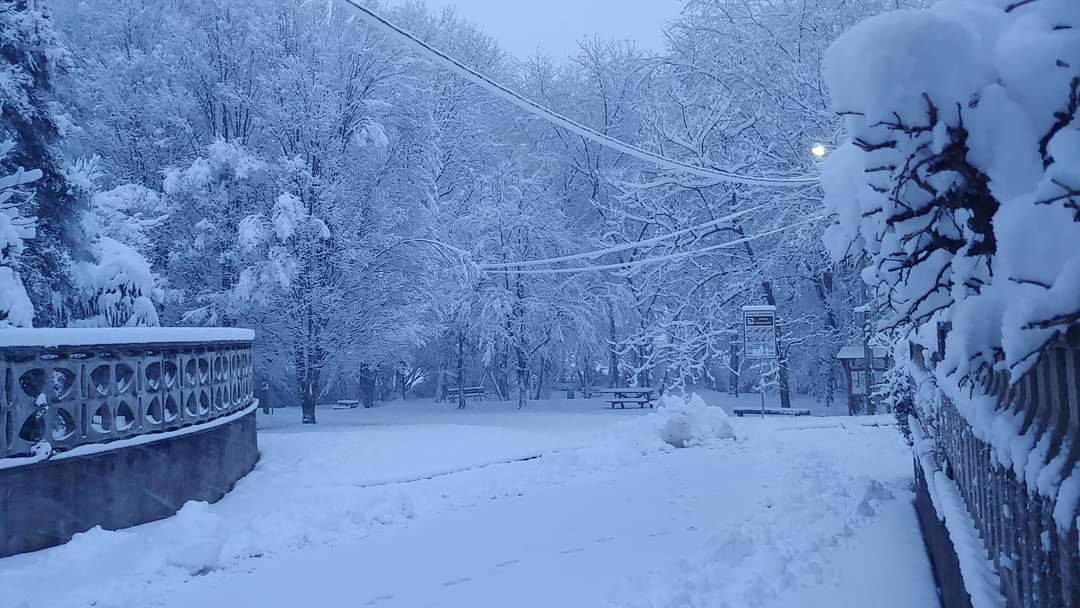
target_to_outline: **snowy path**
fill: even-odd
[[[909,497],[910,457],[891,428],[866,427],[839,419],[800,421],[736,420],[740,441],[673,451],[643,451],[635,444],[596,437],[593,430],[610,425],[612,420],[569,411],[523,423],[452,426],[413,420],[406,426],[335,426],[308,433],[278,432],[263,435],[264,463],[227,500],[208,509],[193,509],[174,520],[126,532],[91,534],[64,548],[0,562],[0,583],[23,591],[29,608],[79,606],[174,607],[334,605],[404,607],[443,606],[762,606],[932,606],[936,600]],[[134,548],[144,555],[126,574],[98,566],[74,592],[50,593],[45,582],[60,568],[78,568]],[[541,453],[543,458],[497,464]]]

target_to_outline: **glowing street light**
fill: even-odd
[[[816,143],[811,147],[810,152],[812,156],[816,159],[821,159],[825,158],[828,154],[829,151],[825,144],[820,143]]]

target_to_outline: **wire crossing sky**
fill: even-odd
[[[356,9],[364,20],[375,28],[407,44],[442,67],[529,113],[596,143],[658,166],[688,174],[734,184],[780,188],[796,188],[816,184],[820,179],[815,175],[787,177],[752,176],[691,164],[664,156],[606,135],[577,122],[526,98],[436,49],[414,35],[382,17],[356,0],[344,0]]]
[[[766,204],[743,210],[694,226],[648,239],[623,244],[603,249],[577,254],[560,257],[512,263],[484,264],[479,265],[480,270],[489,270],[530,267],[586,259],[592,259],[613,253],[636,249],[656,244],[697,231],[723,224],[766,207]]]
[[[612,270],[626,270],[643,266],[694,257],[723,249],[729,248],[789,230],[793,228],[827,218],[827,215],[818,215],[787,225],[760,233],[732,240],[697,249],[636,260],[600,265],[584,266],[568,268],[554,268],[517,270],[507,269],[485,270],[490,274],[520,274],[524,275],[533,274],[537,275],[546,274],[572,274],[584,272]],[[536,260],[516,265],[550,263],[557,258],[549,260]]]

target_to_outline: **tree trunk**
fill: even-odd
[[[316,424],[316,407],[319,394],[319,372],[316,370],[307,370],[301,386],[302,424]]]
[[[778,385],[780,394],[781,408],[786,409],[791,409],[790,382],[786,350],[782,346],[782,327],[778,314],[775,323],[775,329],[777,345]],[[763,281],[762,286],[765,293],[767,303],[775,307],[776,305],[776,300],[773,288],[770,281]]]
[[[527,402],[528,376],[527,359],[523,349],[518,346],[517,351],[518,392],[518,408],[523,409]]]
[[[741,362],[738,344],[732,343],[729,366],[730,370],[729,389],[732,395],[737,398],[740,392],[741,372]]]
[[[464,332],[459,330],[458,337],[458,357],[457,366],[458,376],[457,380],[458,394],[458,409],[465,409],[466,405],[466,401],[464,391],[464,340]]]
[[[360,368],[360,373],[361,399],[363,407],[368,408],[373,408],[375,404],[375,394],[376,390],[375,381],[370,366],[364,363]]]
[[[617,332],[615,317],[610,302],[607,302],[607,308],[609,323],[609,388],[618,388],[620,375],[618,365],[618,354],[616,341],[617,337],[616,330]]]
[[[542,357],[538,379],[534,395],[534,400],[539,401],[541,398],[541,393],[543,386],[548,365],[546,357]]]

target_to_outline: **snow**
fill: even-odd
[[[0,332],[0,347],[48,347],[71,346],[115,345],[149,343],[248,342],[254,340],[255,334],[253,330],[228,328],[178,327],[148,327],[144,328],[12,328]]]
[[[842,347],[836,358],[839,359],[863,359],[865,356],[865,350],[863,346],[857,345],[848,345],[843,347]],[[875,358],[885,358],[887,354],[886,350],[878,347],[874,347],[872,355]]]
[[[830,606],[932,606],[936,595],[911,502],[910,455],[894,428],[861,426],[846,418],[729,420],[712,398],[669,399],[658,412],[606,410],[599,400],[537,402],[520,412],[506,404],[482,403],[463,411],[430,402],[401,402],[371,410],[320,410],[321,425],[300,426],[294,410],[259,417],[261,458],[257,468],[216,505],[190,504],[175,518],[117,532],[91,530],[62,547],[0,560],[0,593],[32,607],[258,606],[346,605],[413,606]],[[679,449],[662,440],[671,420],[685,420],[695,439]],[[54,584],[58,572],[65,572],[63,585]]]
[[[941,503],[934,506],[943,517],[958,558],[964,583],[972,602],[972,608],[1003,608],[1005,603],[996,571],[987,556],[985,546],[964,503],[956,484],[939,469],[932,472],[930,483],[936,486],[935,499]]]
[[[972,608],[1004,608],[1005,602],[1000,590],[1000,582],[993,565],[988,558],[984,543],[967,509],[956,483],[949,479],[937,464],[932,451],[932,442],[917,419],[911,417],[909,424],[913,437],[915,452],[926,479],[931,502],[939,519],[944,523],[957,555],[965,587],[972,601]]]

